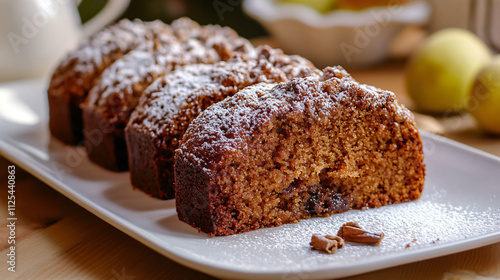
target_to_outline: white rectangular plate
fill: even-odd
[[[171,259],[189,267],[220,278],[243,279],[285,279],[289,277],[313,279],[343,277],[458,252],[500,241],[500,159],[445,138],[422,132],[427,173],[423,196],[417,201],[362,211],[355,210],[325,218],[314,218],[297,223],[230,236],[211,238],[177,219],[174,201],[159,201],[131,188],[128,173],[115,173],[107,171],[89,162],[83,148],[66,146],[51,137],[48,128],[48,109],[45,90],[46,83],[43,79],[0,84],[0,153],[69,198],[122,231]],[[330,255],[311,250],[308,244],[312,233],[335,234],[341,225],[349,221],[358,221],[365,229],[385,232],[385,238],[380,246],[372,246],[349,244],[335,254]]]

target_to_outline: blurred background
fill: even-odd
[[[373,66],[389,59],[405,59],[418,47],[427,34],[450,27],[459,27],[473,32],[492,48],[500,48],[500,31],[493,27],[500,28],[500,19],[495,21],[495,13],[500,14],[500,0],[332,0],[131,0],[129,6],[120,18],[151,20],[159,19],[167,23],[184,16],[189,17],[203,25],[208,24],[217,24],[233,28],[242,36],[249,39],[266,38],[267,41],[254,41],[258,43],[267,43],[280,48],[290,54],[299,54],[311,60],[319,67],[336,64],[340,64],[347,68],[361,68]],[[107,0],[83,0],[78,9],[84,23],[106,6]]]
[[[220,1],[202,0],[131,0],[130,5],[121,18],[127,18],[132,19],[137,18],[148,21],[158,19],[168,23],[179,17],[186,16],[194,20],[203,25],[210,24],[216,24],[233,27],[241,36],[248,38],[253,38],[262,36],[267,34],[266,30],[257,22],[245,14],[242,9],[241,0],[233,0],[229,1],[225,0]],[[83,0],[78,8],[83,22],[88,20],[105,6],[108,0]],[[216,5],[223,13],[223,19],[220,18],[214,5]]]

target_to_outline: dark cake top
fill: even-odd
[[[185,66],[157,80],[145,91],[138,106],[132,116],[129,126],[133,126],[137,129],[156,135],[175,135],[181,137],[190,122],[200,113],[210,105],[232,95],[244,87],[261,82],[272,83],[286,81],[293,77],[301,77],[314,75],[319,76],[319,71],[308,61],[299,57],[285,55],[279,50],[272,49],[268,47],[260,47],[257,51],[257,59],[243,59],[237,55],[226,63],[220,62],[213,65],[191,65]]]
[[[278,68],[285,73],[288,79],[312,76],[321,76],[321,71],[316,68],[310,61],[300,56],[296,55],[285,55],[281,49],[274,49],[266,45],[264,45],[257,47],[256,51],[256,55],[258,60],[263,60],[267,61],[275,67]]]
[[[197,23],[187,18],[181,18],[171,23],[173,35],[179,43],[179,45],[184,55],[182,64],[203,63],[213,63],[222,60],[226,60],[235,55],[239,55],[252,58],[255,57],[255,50],[249,41],[239,36],[235,31],[230,28],[217,25],[211,25],[201,26]],[[160,42],[171,40],[171,36],[162,34],[156,38]],[[157,50],[161,53],[161,47]]]
[[[153,22],[154,40],[148,40],[142,43],[140,47],[124,55],[107,68],[96,81],[83,107],[98,111],[105,117],[110,119],[112,123],[127,122],[130,113],[135,108],[144,89],[160,75],[169,73],[173,69],[183,65],[203,63],[211,64],[232,57],[238,57],[246,59],[252,59],[256,58],[256,52],[247,40],[239,38],[233,30],[216,26],[201,26],[191,20],[182,18],[174,22],[171,27],[162,29],[158,26],[162,22]]]
[[[272,73],[273,69],[264,69],[270,65],[261,65],[262,69],[257,73],[256,61],[245,62],[239,61],[221,62],[212,65],[204,64],[187,65],[155,81],[144,93],[138,106],[132,116],[130,125],[143,126],[156,135],[182,133],[189,124],[198,114],[215,101],[219,101],[242,88],[258,81],[266,82],[272,80],[282,81],[286,80],[286,76],[281,73]],[[261,72],[266,71],[267,76]]]
[[[252,135],[258,135],[264,132],[259,130],[265,129],[276,119],[291,113],[296,114],[306,114],[320,123],[326,118],[348,106],[352,106],[365,110],[371,110],[394,117],[394,123],[406,123],[413,119],[408,110],[397,103],[393,93],[362,84],[357,83],[347,72],[340,67],[329,67],[324,70],[323,78],[311,77],[296,79],[286,83],[272,84],[263,83],[245,88],[229,98],[212,106],[192,122],[184,135],[180,149],[193,161],[198,162],[199,166],[208,168],[219,162],[223,162],[222,155],[236,154],[247,149],[248,142]]]
[[[149,50],[152,43],[156,52],[178,54],[177,59],[180,64],[195,63],[211,63],[221,60],[225,60],[236,54],[244,56],[255,57],[255,52],[251,44],[245,39],[239,37],[235,31],[229,28],[216,25],[201,26],[188,18],[182,18],[175,21],[169,26],[160,21],[144,22],[137,20],[132,21],[125,19],[98,32],[76,50],[68,54],[62,61],[54,73],[49,88],[49,94],[57,96],[69,92],[73,95],[83,98],[93,85],[95,78],[111,64],[125,54],[135,49],[144,50]]]
[[[125,55],[114,63],[104,71],[94,87],[92,88],[84,105],[86,108],[98,111],[105,117],[110,118],[117,118],[121,120],[128,119],[129,113],[137,105],[138,99],[143,90],[148,86],[160,75],[165,72],[165,68],[167,64],[164,57],[157,57],[154,53],[140,50],[133,50]]]
[[[132,21],[128,20],[122,20],[117,23],[95,34],[77,50],[70,53],[63,60],[56,70],[52,78],[50,86],[50,93],[56,95],[62,94],[70,87],[72,94],[83,98],[90,88],[95,77],[97,75],[114,60],[132,49],[140,47],[146,41],[152,38],[152,29],[168,28],[166,25],[158,21],[147,23],[137,20]],[[55,89],[62,88],[59,90]]]

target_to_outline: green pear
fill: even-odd
[[[299,4],[308,6],[314,9],[320,13],[326,13],[330,11],[336,7],[338,0],[281,0],[280,2],[284,3]]]
[[[455,28],[449,28],[434,33],[425,41],[422,47],[412,58],[409,63],[406,82],[408,93],[421,111],[432,113],[445,113],[462,111],[466,109],[471,87],[475,77],[479,71],[491,58],[490,50],[477,36],[466,30]]]
[[[500,135],[500,55],[496,55],[491,62],[484,66],[477,76],[472,87],[469,103],[469,110],[472,115],[480,127],[487,132]]]

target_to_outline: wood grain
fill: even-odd
[[[7,215],[6,211],[7,207],[7,166],[13,164],[0,156],[0,177],[2,181],[0,191],[0,211],[2,219],[0,227],[1,262],[0,279],[162,279],[214,279],[209,276],[189,269],[174,262],[157,253],[101,220],[29,174],[18,168],[16,170],[16,215],[18,219],[16,230],[16,241],[17,269],[15,273],[8,271],[5,262],[7,252],[7,243],[8,229],[5,222]]]

